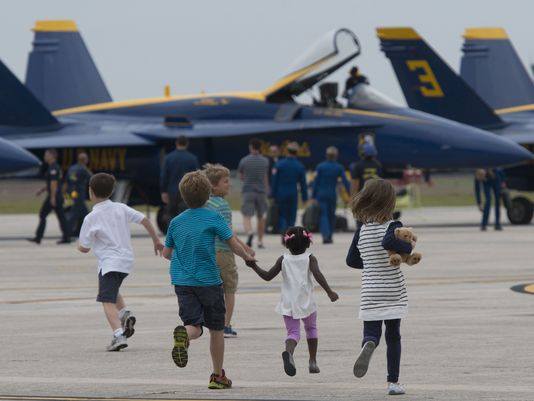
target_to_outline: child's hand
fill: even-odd
[[[252,248],[247,245],[245,245],[245,249],[247,253],[253,257],[255,257],[255,252]]]
[[[154,251],[156,256],[162,256],[162,252],[164,247],[162,243],[158,240],[153,242],[154,246]]]
[[[334,302],[338,300],[339,298],[338,294],[334,291],[330,291],[328,294],[329,298],[330,298],[331,302]]]
[[[257,265],[257,261],[253,259],[251,260],[245,260],[245,264],[249,267],[251,268],[258,267]]]

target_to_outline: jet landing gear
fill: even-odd
[[[527,198],[522,196],[517,196],[512,199],[509,207],[507,213],[510,222],[515,225],[523,225],[530,224],[533,217],[534,211],[533,205],[531,201]]]

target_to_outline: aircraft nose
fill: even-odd
[[[13,143],[1,138],[0,139],[0,173],[8,173],[22,170],[37,166],[38,166],[40,162],[39,159],[29,152]]]
[[[517,164],[534,158],[533,154],[518,144],[496,134],[460,124],[455,124],[454,130],[450,130],[448,135],[445,136],[441,147],[446,153],[454,154],[454,158],[460,158],[464,160],[467,167],[483,167],[487,168],[507,166]]]

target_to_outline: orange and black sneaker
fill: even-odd
[[[182,368],[186,366],[188,361],[188,354],[189,340],[187,332],[185,326],[177,326],[174,330],[173,334],[174,340],[174,346],[172,352],[172,358],[174,362],[177,366]]]
[[[232,387],[232,381],[226,377],[224,369],[222,371],[222,375],[220,376],[215,375],[217,374],[211,374],[210,379],[210,381],[208,387],[210,389],[228,389]]]

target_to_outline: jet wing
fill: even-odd
[[[309,120],[300,120],[285,122],[267,121],[255,121],[201,122],[195,123],[188,127],[179,128],[177,127],[160,127],[156,129],[140,130],[133,132],[141,137],[151,141],[174,139],[182,135],[192,139],[197,138],[226,137],[252,135],[257,135],[276,132],[313,131],[319,131],[329,129],[368,129],[377,128],[379,125],[363,124],[348,120],[318,119],[311,119]]]
[[[39,165],[40,161],[32,154],[7,140],[0,138],[0,173],[9,173],[34,167]]]

